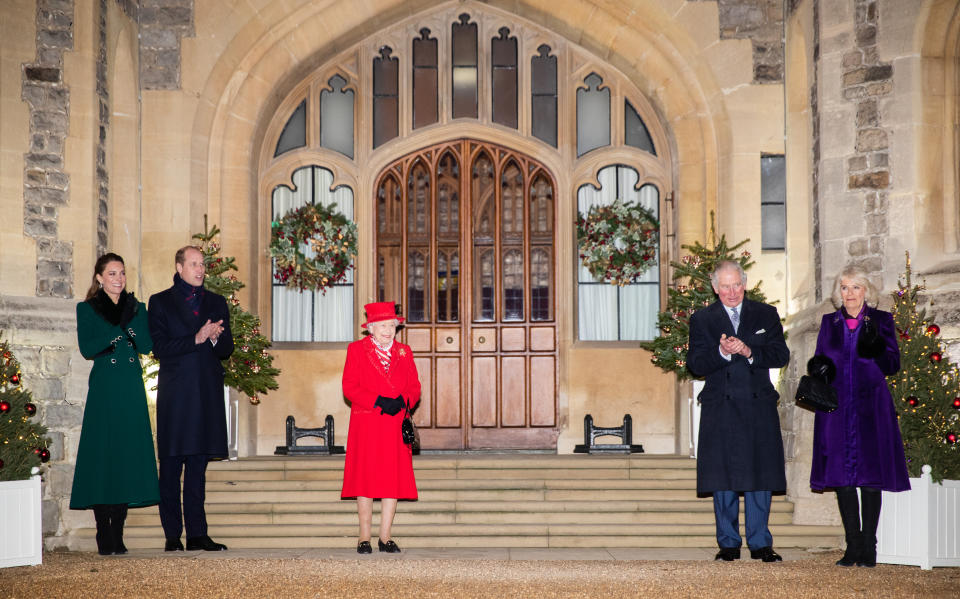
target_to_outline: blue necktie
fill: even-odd
[[[730,318],[735,332],[737,332],[740,320],[738,312],[738,308],[732,308],[730,312]]]

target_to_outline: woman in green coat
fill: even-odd
[[[126,279],[123,258],[109,252],[97,260],[92,284],[85,301],[77,304],[77,322],[79,349],[84,358],[93,360],[76,462],[70,505],[71,509],[93,509],[97,528],[96,541],[100,555],[121,554],[128,552],[122,540],[123,526],[128,508],[159,504],[158,475],[139,354],[148,354],[152,348],[145,305],[125,290]]]

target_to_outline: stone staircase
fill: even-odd
[[[414,460],[420,500],[400,503],[392,532],[403,547],[715,547],[712,500],[695,496],[695,461],[682,456],[609,456],[522,454],[417,455]],[[232,548],[296,548],[353,547],[357,532],[356,502],[339,499],[343,461],[341,457],[261,457],[211,463],[207,473],[207,513],[210,536]],[[774,497],[770,523],[776,547],[838,547],[843,530],[830,526],[802,526],[792,524],[792,504],[781,497]],[[128,548],[161,548],[164,540],[156,507],[130,510],[124,537]],[[83,530],[84,546],[94,547],[92,529]],[[378,524],[379,503],[375,503],[374,535]]]

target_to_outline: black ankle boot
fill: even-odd
[[[850,567],[856,565],[859,561],[862,548],[862,539],[860,523],[859,502],[856,489],[852,487],[842,487],[836,489],[838,506],[845,533],[846,543],[846,550],[842,558],[835,563],[839,566]]]
[[[99,555],[111,555],[114,551],[114,544],[113,535],[110,517],[110,506],[102,505],[93,506],[93,508],[96,524],[96,541]]]

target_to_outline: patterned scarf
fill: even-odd
[[[389,368],[391,360],[390,349],[392,348],[393,342],[385,349],[383,348],[371,337],[376,353],[383,367],[385,372],[389,372]]]
[[[186,282],[180,277],[179,273],[174,273],[174,286],[185,298],[187,304],[194,316],[199,316],[199,308],[205,291],[203,286],[195,287]]]

